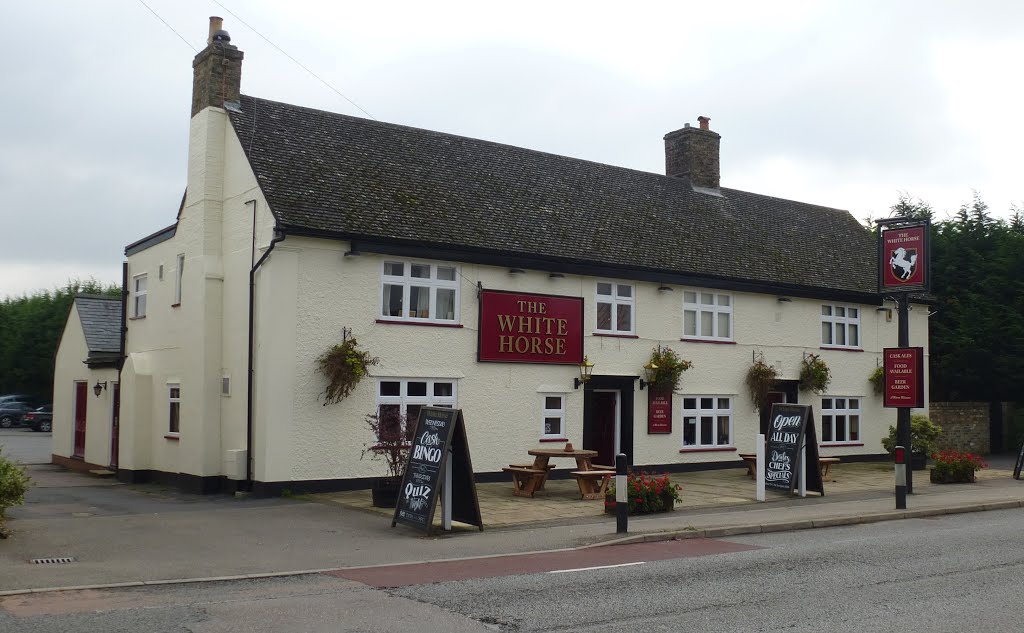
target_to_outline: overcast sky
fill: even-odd
[[[204,48],[209,15],[221,15],[235,45],[244,51],[242,93],[360,116],[359,111],[260,37],[267,38],[380,120],[474,137],[651,172],[664,171],[663,135],[705,114],[721,137],[722,186],[848,209],[858,218],[883,217],[902,191],[930,202],[943,217],[979,191],[995,215],[1006,217],[1011,204],[1024,203],[1024,102],[1020,68],[1024,55],[1024,3],[1006,1],[920,2],[555,2],[368,2],[145,0],[184,40],[137,0],[48,1],[4,2],[0,38],[0,297],[60,285],[72,276],[119,283],[123,246],[173,223],[185,184],[193,50]]]

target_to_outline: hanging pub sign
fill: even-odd
[[[583,360],[583,298],[575,297],[517,293],[484,289],[480,294],[480,310],[478,360],[484,362],[506,362],[568,364],[580,364]]]
[[[884,382],[884,407],[892,408],[905,407],[919,408],[924,406],[924,360],[923,347],[908,347],[906,348],[884,348],[883,352]]]
[[[449,487],[445,497],[451,506],[444,509],[444,523],[454,520],[483,528],[482,520],[463,417],[461,409],[451,409],[439,407],[421,407],[391,527],[401,523],[432,533],[435,510],[439,495],[444,487]]]
[[[671,434],[673,423],[673,409],[672,404],[673,392],[670,388],[661,390],[649,387],[648,392],[648,434]]]
[[[766,440],[765,465],[765,487],[792,492],[797,488],[800,451],[806,445],[805,464],[806,489],[817,492],[824,496],[823,483],[818,465],[819,456],[813,412],[809,405],[774,403],[771,408],[769,430]]]
[[[929,259],[929,227],[928,222],[914,225],[883,228],[880,232],[880,292],[928,291],[930,282]]]

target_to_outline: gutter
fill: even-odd
[[[279,226],[275,226],[275,234],[267,249],[251,267],[249,275],[248,335],[247,400],[246,441],[246,475],[245,484],[247,490],[251,490],[253,483],[253,435],[254,351],[254,321],[255,277],[256,273],[272,252],[276,244],[284,240],[286,236]],[[253,199],[245,202],[244,204],[252,203],[253,207],[252,241],[251,260],[255,255],[255,244],[257,200]]]

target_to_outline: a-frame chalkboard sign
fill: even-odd
[[[769,421],[769,432],[766,439],[765,468],[765,487],[794,492],[797,485],[800,449],[806,445],[806,489],[824,495],[823,483],[818,465],[819,458],[813,410],[810,405],[776,403],[772,405]]]
[[[462,410],[437,407],[421,407],[416,429],[400,490],[391,527],[401,523],[432,533],[434,513],[450,458],[451,476],[449,483],[451,496],[451,519],[484,529],[475,484]]]

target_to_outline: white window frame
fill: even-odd
[[[182,301],[182,285],[183,269],[185,258],[185,254],[178,254],[176,260],[175,289],[174,306],[179,306]]]
[[[457,379],[421,378],[379,377],[377,381],[376,398],[377,411],[379,412],[381,405],[400,405],[400,412],[403,416],[407,415],[408,405],[433,406],[452,408],[456,408],[458,383]],[[400,382],[400,392],[398,396],[381,395],[382,384],[387,382]],[[409,383],[426,382],[426,396],[408,396],[408,389]],[[452,385],[452,396],[434,396],[434,386],[438,383],[447,383]],[[415,427],[415,420],[411,420],[410,424]]]
[[[456,264],[387,258],[381,264],[381,280],[378,299],[378,312],[380,320],[416,323],[431,323],[453,325],[460,323],[460,271]],[[412,316],[408,314],[410,302],[410,290],[412,286],[429,288],[429,300],[428,317]],[[397,285],[402,287],[402,314],[398,316],[385,314],[384,305],[385,285]],[[439,289],[454,289],[454,302],[452,318],[437,318],[437,293]],[[430,278],[420,278],[411,276],[413,266],[430,266]],[[451,268],[455,271],[454,280],[442,280],[437,278],[438,267]],[[403,268],[403,275],[386,275],[387,264],[401,264]]]
[[[147,291],[148,283],[147,273],[143,273],[133,276],[132,281],[133,307],[133,318],[144,318],[146,313],[148,290]],[[143,288],[139,290],[139,282],[142,282]]]
[[[684,288],[682,293],[683,299],[683,340],[733,341],[735,328],[734,315],[735,297],[731,294],[709,289],[689,288]],[[710,336],[700,334],[702,317],[705,313],[711,313],[712,332]],[[728,314],[729,332],[724,334],[719,331],[719,316],[723,314]],[[686,315],[691,312],[694,314],[694,333],[687,333]],[[705,303],[703,298],[709,294],[712,300],[711,304]],[[687,301],[687,295],[693,293],[694,301]],[[727,300],[727,305],[723,305],[723,299]]]
[[[567,392],[549,392],[540,394],[541,400],[540,437],[543,440],[561,440],[567,438],[566,431],[566,408]],[[560,433],[547,433],[546,421],[550,418],[559,418]],[[560,407],[555,409],[549,408],[547,403],[548,398],[558,398],[560,402]]]
[[[863,425],[864,421],[863,410],[864,396],[836,396],[828,395],[822,397],[820,406],[821,432],[820,442],[824,445],[863,445]],[[837,435],[836,430],[839,416],[844,416],[843,428],[845,440],[836,440]],[[857,439],[850,439],[851,416],[857,416]],[[824,440],[826,425],[830,427],[831,440]],[[852,408],[849,401],[856,400],[857,406]],[[843,401],[843,407],[836,406],[838,400]],[[827,409],[825,403],[831,404]]]
[[[636,329],[636,315],[635,300],[636,288],[634,284],[622,283],[609,280],[600,280],[595,283],[594,291],[595,295],[595,333],[619,335],[635,335]],[[610,304],[610,329],[601,329],[598,324],[598,319],[597,315],[600,304]],[[618,306],[629,306],[630,327],[625,329],[618,327]],[[600,286],[607,283],[610,287],[610,294],[600,294]],[[623,297],[619,295],[620,288],[629,288],[629,297]]]
[[[181,418],[181,387],[180,383],[167,383],[168,409],[168,425],[166,430],[168,435],[176,436],[180,434]],[[177,429],[172,429],[172,423],[177,416]],[[177,388],[177,397],[172,393]]]
[[[687,450],[708,449],[719,449],[734,448],[734,421],[733,412],[736,399],[735,395],[715,395],[705,394],[699,395],[687,394],[680,397],[681,423],[681,434],[680,439],[682,448]],[[718,417],[728,416],[728,443],[718,443]],[[701,417],[712,416],[712,438],[703,438],[701,431]],[[694,439],[696,443],[690,444],[686,443],[686,436],[687,418],[695,418]],[[712,400],[712,408],[703,408],[701,400],[709,398]],[[688,399],[694,399],[696,408],[687,409],[685,405]],[[724,408],[719,406],[721,398],[728,400],[729,406]]]
[[[822,325],[821,338],[821,347],[825,348],[846,349],[862,349],[863,329],[861,321],[862,310],[859,306],[844,304],[821,304],[821,321]],[[854,345],[850,343],[850,326],[855,326],[857,334],[857,341]],[[836,343],[837,332],[840,328],[843,332],[844,344]],[[825,325],[828,325],[832,342],[825,342]],[[857,317],[849,317],[851,310],[856,310]],[[836,315],[840,308],[843,312],[843,316]],[[827,309],[829,314],[824,314]]]

